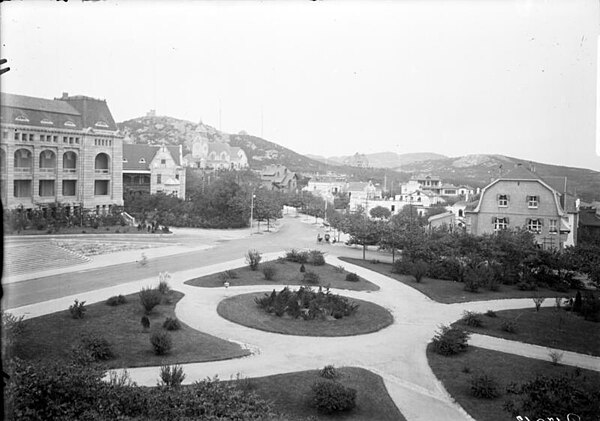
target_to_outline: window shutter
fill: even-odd
[[[496,197],[496,201],[499,201],[500,197],[500,194],[497,194]]]
[[[507,217],[505,217],[505,221],[508,226],[509,223],[509,218]]]
[[[497,219],[496,217],[492,217],[491,220],[492,224],[495,224]]]
[[[541,226],[545,225],[544,224],[544,220],[542,219],[540,219],[538,220]]]

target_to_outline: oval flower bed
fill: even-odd
[[[374,332],[388,326],[394,321],[390,312],[378,305],[366,301],[346,298],[320,289],[316,292],[309,287],[302,287],[298,290],[292,291],[286,287],[281,292],[243,294],[225,299],[217,306],[217,313],[228,320],[249,327],[271,332],[291,335],[308,336],[350,336]]]

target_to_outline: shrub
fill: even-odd
[[[517,324],[515,320],[514,320],[507,319],[502,321],[500,329],[508,333],[516,333],[517,329]]]
[[[491,376],[487,374],[484,373],[473,376],[470,381],[470,386],[471,392],[475,397],[485,399],[493,399],[499,396],[499,386],[497,381]]]
[[[300,263],[308,263],[309,253],[305,251],[298,251],[294,249],[292,249],[292,250],[286,253],[286,259],[291,262]]]
[[[129,373],[126,368],[122,370],[110,370],[107,372],[108,376],[108,384],[114,387],[133,387],[138,386],[131,378]]]
[[[359,276],[355,273],[348,273],[346,276],[345,280],[349,282],[359,282],[360,280]]]
[[[273,279],[277,271],[275,266],[271,265],[272,264],[262,265],[262,271],[265,280],[269,280],[269,281]]]
[[[527,291],[533,291],[537,290],[537,286],[536,284],[531,282],[522,281],[517,284],[517,288],[520,290]]]
[[[317,250],[310,250],[309,253],[309,260],[312,265],[316,266],[320,266],[325,264],[325,260],[323,251]]]
[[[75,359],[80,361],[85,360],[85,353],[91,361],[105,361],[115,358],[110,343],[105,338],[92,334],[88,334],[83,336],[80,342],[74,351],[74,355]]]
[[[177,318],[172,318],[168,317],[163,323],[163,328],[167,330],[172,331],[181,329],[181,325]]]
[[[577,313],[581,312],[582,304],[582,297],[580,291],[577,291],[575,299],[573,305],[572,311],[576,313]]]
[[[233,270],[227,270],[223,272],[229,279],[237,279],[238,277],[238,273]]]
[[[464,311],[463,316],[460,321],[463,324],[472,327],[482,327],[483,325],[483,320],[481,319],[481,315],[478,313],[473,312],[469,311]]]
[[[552,364],[556,366],[559,365],[564,355],[564,353],[557,351],[550,351],[549,354],[548,354],[552,362]]]
[[[327,365],[322,369],[320,370],[319,375],[324,378],[332,380],[334,380],[340,377],[340,373],[337,371],[333,365]]]
[[[421,260],[416,260],[411,266],[410,273],[415,279],[417,283],[421,282],[422,278],[426,275],[429,269],[429,266],[425,261]]]
[[[8,361],[12,356],[19,338],[25,330],[24,316],[17,317],[10,313],[2,311],[2,337],[1,346],[2,350],[1,354],[4,361]]]
[[[479,276],[476,270],[467,267],[464,279],[465,287],[463,288],[467,291],[474,293],[478,291],[480,284]]]
[[[141,324],[144,330],[147,330],[150,326],[150,321],[148,317],[144,315],[141,319]]]
[[[160,291],[156,289],[149,287],[145,287],[140,290],[139,294],[140,302],[146,314],[149,314],[156,306],[160,304],[162,299],[162,295]]]
[[[334,271],[338,273],[344,273],[345,269],[343,265],[339,265],[335,267],[334,266]]]
[[[550,377],[539,375],[534,379],[521,384],[511,384],[507,389],[507,393],[515,397],[504,405],[504,409],[516,416],[520,414],[535,414],[535,418],[549,419],[559,414],[568,414],[573,412],[576,407],[577,418],[583,420],[594,420],[600,412],[600,394],[597,388],[575,375],[565,375],[558,377]]]
[[[497,316],[496,312],[492,310],[487,310],[485,314],[488,317],[492,318],[496,318]]]
[[[186,376],[183,371],[183,368],[179,365],[164,365],[160,367],[160,376],[159,381],[157,385],[160,387],[173,388],[179,388]]]
[[[72,318],[77,319],[82,319],[87,309],[84,307],[85,303],[85,301],[80,302],[76,299],[75,298],[74,303],[74,304],[69,307],[69,310]]]
[[[412,264],[407,260],[402,259],[398,259],[393,263],[392,268],[392,273],[400,274],[403,275],[407,275],[411,274]]]
[[[306,271],[305,265],[303,264],[302,263],[299,270],[301,273],[305,273]]]
[[[303,282],[307,284],[311,284],[316,285],[314,284],[319,284],[320,280],[320,276],[316,273],[312,271],[308,271],[304,273],[303,278]]]
[[[320,411],[330,414],[344,411],[348,411],[354,408],[356,404],[356,390],[351,388],[346,387],[338,383],[330,381],[318,381],[312,385],[312,400],[315,407]]]
[[[435,352],[446,356],[460,353],[466,351],[468,346],[469,333],[461,329],[447,326],[441,326],[439,331],[437,332],[432,340]]]
[[[589,321],[596,322],[600,322],[600,298],[597,298],[592,292],[588,292],[583,299],[580,312],[584,319]]]
[[[117,295],[119,296],[113,296],[108,299],[107,298],[106,304],[110,306],[115,306],[127,303],[127,301],[126,297],[122,295]]]
[[[171,280],[171,275],[167,272],[160,272],[159,275],[159,283],[157,288],[159,292],[163,295],[165,295],[169,293],[170,289],[169,281]]]
[[[249,267],[252,271],[256,271],[258,268],[259,264],[262,259],[262,257],[261,253],[256,250],[249,250],[246,255],[246,262],[248,263]]]
[[[153,348],[156,355],[163,355],[167,353],[171,350],[172,346],[172,341],[171,337],[167,332],[163,331],[156,331],[151,334],[150,339]]]
[[[531,299],[533,300],[536,310],[536,312],[539,312],[541,305],[545,300],[545,298],[543,297],[535,297]]]

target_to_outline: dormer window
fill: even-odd
[[[95,125],[96,127],[107,128],[109,127],[107,123],[103,121],[99,121],[95,123]]]
[[[46,125],[53,125],[54,123],[50,120],[46,118],[45,118],[41,120],[40,123]]]
[[[145,164],[146,162],[147,161],[143,158],[139,158],[141,159],[138,161],[140,164]]]
[[[20,122],[26,123],[30,121],[25,115],[21,114],[15,118],[15,121]]]
[[[76,127],[76,124],[73,122],[69,120],[67,121],[65,121],[64,126],[69,127]]]

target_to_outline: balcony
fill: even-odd
[[[30,167],[14,167],[14,173],[17,174],[31,174],[32,170],[32,168]]]
[[[76,174],[77,172],[77,168],[63,168],[63,173],[68,174]]]
[[[39,168],[39,173],[42,174],[54,174],[56,171],[56,169],[54,168]]]
[[[95,173],[101,175],[108,175],[110,171],[109,169],[95,169]]]

